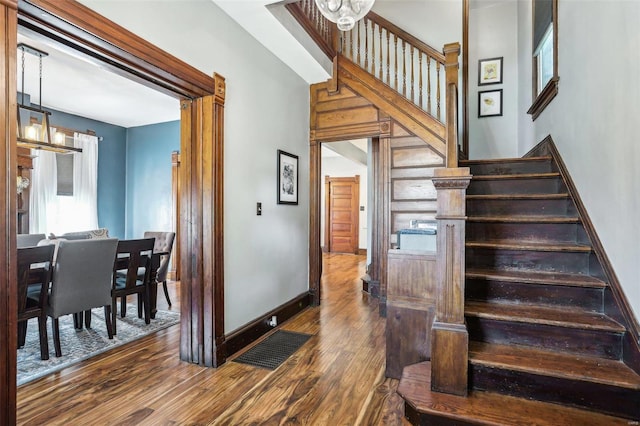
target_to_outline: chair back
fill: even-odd
[[[175,237],[175,232],[154,232],[148,231],[144,233],[144,238],[155,238],[154,252],[165,252],[169,254],[161,256],[161,258],[159,267],[157,271],[156,280],[159,282],[166,282],[169,262]]]
[[[47,296],[51,273],[54,250],[54,246],[42,246],[36,247],[19,248],[17,251],[17,272],[18,294],[18,319],[33,317],[37,315],[36,309],[38,312],[45,307],[47,302]],[[27,303],[28,288],[30,284],[40,284],[37,305],[33,306]],[[29,315],[28,310],[34,310],[34,315]]]
[[[149,282],[151,265],[151,257],[155,242],[154,238],[144,238],[146,239],[124,240],[120,240],[118,243],[116,259],[113,266],[114,272],[121,271],[126,271],[125,277],[118,273],[113,273],[113,289],[128,291],[134,289]],[[142,277],[142,281],[138,277],[139,271]]]
[[[33,247],[37,246],[39,241],[47,239],[46,238],[45,234],[17,234],[17,248]]]
[[[111,304],[111,290],[113,266],[119,239],[113,238],[63,241],[59,241],[56,262],[54,267],[49,304],[48,314],[54,318],[91,309],[97,307],[102,307]]]

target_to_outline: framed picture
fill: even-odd
[[[478,86],[496,84],[502,83],[503,57],[493,58],[483,59],[479,60],[478,71]]]
[[[285,204],[298,205],[298,156],[279,150],[277,151],[278,159],[278,176],[277,183],[278,189],[277,204]]]
[[[502,97],[503,89],[496,89],[498,90],[482,91],[478,93],[478,118],[486,117],[497,116],[502,116]]]

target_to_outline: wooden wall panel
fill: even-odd
[[[398,148],[392,149],[392,168],[407,167],[441,166],[442,162],[442,158],[426,146],[423,143],[423,146],[417,146]]]
[[[428,331],[431,327],[435,315],[436,267],[436,253],[401,250],[390,250],[388,254],[387,323],[386,340],[387,344],[386,363],[386,377],[400,378],[404,367],[416,363],[430,359],[431,346]]]
[[[392,200],[395,201],[422,200],[432,200],[436,199],[437,195],[435,188],[431,179],[411,179],[404,178],[400,179],[392,179]]]
[[[378,111],[372,106],[364,107],[345,109],[323,112],[318,112],[317,119],[317,124],[319,129],[325,129],[364,123],[378,123]]]

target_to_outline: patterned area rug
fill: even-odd
[[[61,358],[56,358],[51,329],[51,317],[47,323],[47,330],[49,341],[50,360],[41,360],[37,320],[30,320],[27,333],[25,346],[17,351],[17,384],[21,385],[69,366],[111,349],[173,325],[179,323],[180,315],[178,311],[170,311],[158,310],[155,317],[148,326],[143,320],[137,317],[137,305],[128,303],[126,318],[117,317],[117,333],[112,340],[108,339],[104,318],[104,309],[100,308],[92,310],[92,329],[74,330],[72,315],[67,315],[60,318],[60,337],[62,352]]]

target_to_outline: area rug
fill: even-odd
[[[292,332],[279,330],[235,359],[234,361],[258,367],[274,370],[301,347],[311,336],[306,334]]]
[[[69,366],[111,349],[173,325],[179,323],[180,315],[178,311],[172,311],[158,310],[154,319],[147,325],[144,320],[137,317],[137,304],[128,304],[126,318],[117,317],[117,334],[109,341],[104,319],[104,309],[100,308],[92,310],[92,329],[74,330],[72,315],[66,315],[59,319],[62,356],[56,359],[51,329],[51,317],[47,323],[47,330],[49,341],[50,360],[41,360],[37,320],[30,320],[24,347],[17,350],[17,384],[21,385]]]

